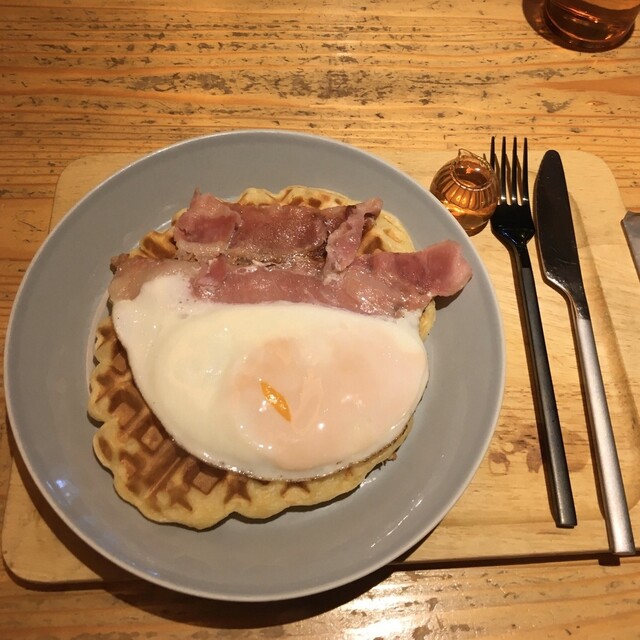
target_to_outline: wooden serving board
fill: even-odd
[[[418,562],[527,557],[553,554],[600,553],[608,550],[605,526],[600,512],[580,381],[567,306],[559,294],[536,278],[579,522],[575,529],[557,529],[550,512],[539,447],[530,378],[510,259],[506,250],[487,229],[471,238],[486,265],[497,292],[504,323],[507,351],[507,371],[504,401],[496,432],[487,454],[469,487],[440,525],[421,544],[400,560],[406,567]],[[563,151],[586,287],[636,538],[640,543],[640,435],[638,405],[640,394],[640,292],[638,279],[619,223],[625,212],[613,175],[601,160],[583,152]],[[121,578],[126,575],[79,540],[53,512],[32,482],[19,459],[14,460],[2,535],[3,556],[8,567],[17,578],[34,583],[83,583]],[[69,165],[59,179],[52,217],[52,227],[81,196],[107,176],[136,158],[119,153],[83,158]],[[432,175],[456,154],[452,151],[421,153],[389,152],[386,158],[429,188]],[[532,242],[531,251],[535,274],[539,276],[535,246]],[[536,171],[541,155],[531,154],[531,170]]]

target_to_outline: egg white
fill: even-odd
[[[400,435],[424,393],[429,374],[426,351],[418,331],[419,314],[393,319],[304,303],[221,304],[194,298],[187,280],[179,275],[167,275],[146,283],[136,298],[114,302],[112,314],[116,332],[126,350],[137,387],[168,433],[189,453],[208,463],[264,479],[299,480],[326,475],[361,461],[380,451]]]

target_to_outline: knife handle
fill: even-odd
[[[577,342],[577,349],[581,372],[586,394],[587,406],[598,479],[611,553],[618,555],[635,555],[635,545],[616,446],[591,322],[585,300],[579,305],[570,297]]]
[[[533,367],[534,380],[537,394],[535,398],[542,424],[542,429],[540,441],[543,461],[548,461],[547,477],[552,493],[554,513],[557,526],[569,528],[577,525],[577,519],[564,446],[551,374],[535,284],[528,252],[525,245],[515,252],[517,271],[520,281],[530,357]]]

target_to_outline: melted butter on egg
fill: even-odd
[[[418,315],[396,319],[368,316],[340,309],[299,303],[223,304],[193,298],[187,281],[179,275],[168,275],[145,283],[136,299],[114,302],[112,314],[116,331],[126,351],[138,389],[165,428],[182,447],[203,461],[265,479],[298,480],[326,475],[376,454],[400,435],[421,398],[428,380],[427,354],[418,333]]]

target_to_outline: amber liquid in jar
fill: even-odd
[[[432,181],[430,190],[456,218],[463,228],[470,234],[480,231],[486,224],[496,207],[498,198],[498,185],[497,176],[485,160],[461,148],[455,159],[447,163],[437,172]]]
[[[614,48],[624,42],[632,32],[640,6],[639,0],[595,0],[588,2],[581,0],[546,0],[544,8],[544,17],[548,27],[571,47],[586,51],[602,51]]]

